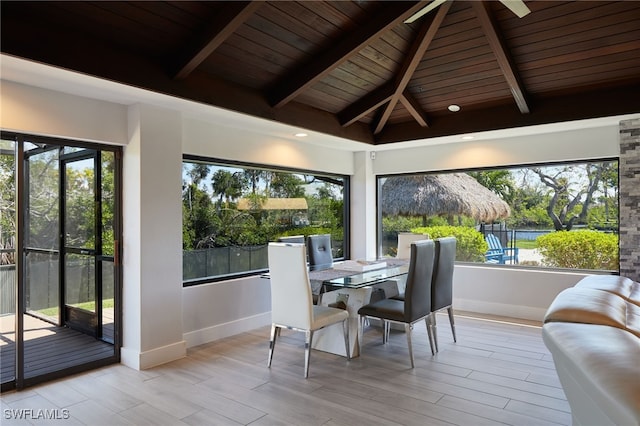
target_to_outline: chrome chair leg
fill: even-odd
[[[272,361],[273,354],[276,341],[276,338],[279,333],[279,331],[280,327],[278,327],[274,324],[272,324],[270,335],[270,340],[268,357],[268,361],[267,366],[270,368]]]
[[[347,360],[351,359],[350,349],[349,328],[349,320],[348,318],[343,321],[343,330],[344,334],[345,346]]]
[[[411,363],[411,367],[414,368],[414,357],[412,345],[412,338],[411,338],[413,326],[410,324],[406,323],[405,326],[405,331],[407,338],[408,349]]]
[[[305,330],[305,358],[304,375],[305,379],[308,378],[309,366],[311,347],[313,335],[313,331],[309,330]]]
[[[359,317],[358,331],[357,340],[358,348],[358,352],[361,356],[362,352],[362,345],[364,338],[364,327],[365,319],[364,315]]]
[[[432,354],[433,352],[435,347],[435,353],[439,352],[438,344],[437,329],[436,312],[432,312],[429,317],[430,317],[430,323],[429,328],[431,332],[431,335],[433,339],[434,348],[432,348]]]
[[[453,337],[454,342],[457,342],[456,334],[455,329],[455,324],[454,319],[452,306],[449,306],[447,309],[450,323]]]

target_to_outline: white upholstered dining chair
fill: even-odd
[[[398,241],[396,258],[409,260],[411,253],[411,243],[420,240],[429,239],[429,235],[407,232],[399,232],[398,235]]]
[[[272,321],[268,359],[268,367],[271,367],[273,355],[277,337],[281,328],[305,332],[305,357],[304,378],[308,377],[310,354],[313,336],[314,332],[330,325],[342,323],[346,350],[346,357],[350,360],[348,319],[350,314],[345,310],[324,306],[313,305],[312,294],[306,262],[305,244],[279,243],[271,242],[268,248],[268,258],[271,287]]]

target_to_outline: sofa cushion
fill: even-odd
[[[614,294],[608,292],[586,288],[573,287],[564,290],[558,294],[548,309],[543,322],[569,322],[606,325],[622,329],[626,329],[627,311],[627,304],[624,299]]]
[[[640,338],[640,306],[631,303],[622,297],[608,291],[576,286],[562,291],[554,300],[546,312],[544,322],[567,322],[605,325],[625,330]]]
[[[629,278],[615,275],[592,275],[584,277],[574,287],[583,288],[587,288],[605,291],[618,295],[630,302],[636,305],[640,306],[640,283],[634,281]]]
[[[628,302],[627,317],[627,330],[635,335],[640,339],[640,306],[635,305]]]

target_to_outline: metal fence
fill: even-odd
[[[263,245],[218,247],[198,250],[188,250],[183,251],[183,280],[185,281],[220,276],[225,276],[231,274],[268,269],[268,244]],[[338,259],[343,257],[344,249],[344,241],[334,239],[332,242],[332,251],[334,259]]]
[[[2,265],[0,268],[0,315],[10,314],[15,313],[16,303],[16,270],[15,265]]]
[[[59,292],[59,264],[57,258],[46,258],[44,259],[30,260],[27,265],[26,284],[25,290],[26,306],[28,310],[40,310],[59,306],[60,301]],[[94,268],[93,264],[83,261],[68,262],[65,270],[67,275],[66,304],[76,304],[95,301]],[[0,269],[0,315],[11,314],[15,313],[16,301],[16,272],[15,265],[2,265]],[[114,298],[114,273],[113,262],[103,261],[102,276],[102,283],[103,299]]]
[[[267,245],[260,245],[258,246],[248,246],[238,247],[234,246],[226,247],[218,247],[199,250],[183,251],[183,280],[189,280],[214,276],[225,275],[268,268],[268,252]]]

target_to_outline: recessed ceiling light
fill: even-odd
[[[309,134],[302,132],[298,132],[300,133],[295,133],[294,136],[299,137],[307,137],[308,135]]]
[[[460,106],[455,104],[452,104],[448,106],[448,110],[452,112],[457,112],[461,110],[461,108]]]
[[[462,136],[461,140],[471,140],[475,138],[474,136],[470,135],[469,135]]]

